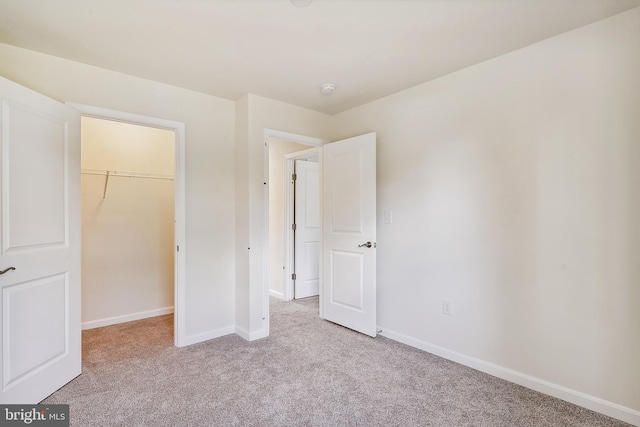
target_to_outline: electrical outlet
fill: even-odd
[[[453,303],[449,300],[442,299],[442,310],[443,314],[451,316],[452,314],[453,316]]]

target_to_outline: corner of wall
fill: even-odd
[[[246,95],[235,102],[235,228],[235,256],[236,260],[235,279],[235,326],[237,330],[249,330],[249,307],[248,303],[249,295],[249,256],[248,252],[249,232],[249,219],[248,215],[249,209],[248,176],[248,125],[249,97]]]

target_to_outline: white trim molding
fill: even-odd
[[[270,297],[274,297],[279,299],[284,300],[284,296],[283,293],[272,290],[269,290],[269,293]]]
[[[248,341],[251,341],[263,338],[265,338],[269,335],[267,330],[265,329],[260,330],[253,333],[249,333],[246,329],[236,326],[235,329],[235,334]]]
[[[186,317],[186,224],[185,149],[186,142],[185,137],[185,124],[180,122],[97,107],[67,102],[67,105],[80,111],[81,115],[85,116],[170,130],[175,132],[175,163],[174,180],[175,202],[175,242],[176,248],[174,266],[174,313],[174,345],[180,347],[187,346]]]
[[[430,343],[378,326],[377,329],[382,331],[380,335],[438,356],[502,379],[563,400],[588,409],[631,424],[640,427],[640,412],[593,396],[510,369]]]
[[[217,338],[228,335],[233,334],[235,329],[234,326],[226,326],[228,327],[220,328],[215,330],[207,331],[192,335],[184,337],[179,347],[183,347]]]
[[[245,339],[250,340],[260,339],[269,335],[269,300],[270,292],[269,285],[270,269],[269,246],[269,140],[273,139],[297,143],[314,147],[319,147],[329,142],[320,138],[302,135],[266,128],[264,128],[263,135],[264,150],[263,153],[263,178],[265,183],[263,196],[264,198],[264,223],[262,240],[264,249],[262,255],[262,285],[263,289],[261,293],[264,328],[253,333],[249,333],[242,328],[236,328],[236,333]]]
[[[295,271],[294,260],[294,231],[287,225],[295,223],[294,212],[295,198],[294,187],[290,178],[295,171],[295,160],[314,158],[319,161],[319,148],[313,147],[308,149],[289,153],[284,155],[284,181],[285,215],[284,240],[284,258],[285,262],[284,269],[284,288],[283,299],[287,301],[294,299],[295,293],[294,286],[295,284],[291,274]]]
[[[267,141],[271,138],[279,140],[317,147],[328,143],[328,141],[320,138],[313,137],[302,135],[281,131],[270,129],[264,128],[264,141]]]
[[[123,323],[144,319],[164,315],[174,313],[174,306],[128,314],[90,321],[82,323],[82,330],[86,330]]]

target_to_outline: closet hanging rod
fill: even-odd
[[[112,177],[144,178],[151,179],[174,180],[174,178],[172,175],[158,174],[144,173],[121,171],[108,170],[86,169],[82,169],[81,173],[87,175],[96,175]]]

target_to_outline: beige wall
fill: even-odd
[[[640,166],[640,9],[636,9],[337,115],[334,121],[336,139],[376,130],[378,139],[378,322],[385,334],[468,361],[474,360],[505,375],[528,376],[640,411]],[[454,316],[442,315],[442,299],[452,300]],[[383,211],[392,210],[394,224],[383,224]]]
[[[310,146],[274,139],[270,139],[269,144],[269,257],[270,264],[269,273],[269,290],[271,295],[281,298],[284,296],[284,285],[286,281],[283,268],[286,264],[284,249],[285,249],[285,194],[286,188],[284,179],[285,165],[284,155],[290,153],[311,148]]]
[[[82,174],[82,320],[85,327],[97,327],[174,311],[174,180],[111,176],[105,186],[106,176],[86,174]],[[175,136],[173,131],[87,117],[82,117],[82,170],[118,171],[139,174],[153,174],[174,177],[174,146]]]
[[[60,101],[77,103],[181,122],[185,123],[186,145],[186,238],[184,247],[186,259],[186,341],[190,342],[232,332],[234,327],[235,261],[234,254],[235,230],[234,125],[234,102],[179,88],[6,45],[0,43],[0,75]]]

